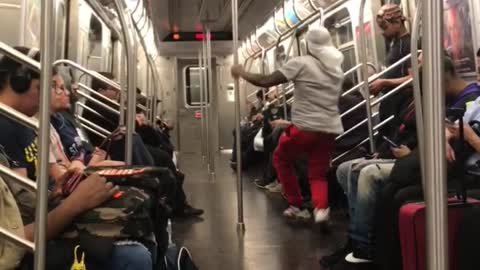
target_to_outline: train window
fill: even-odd
[[[284,64],[286,59],[286,55],[285,48],[283,45],[279,45],[275,50],[275,59],[274,63],[275,69],[277,69],[281,68]]]
[[[338,0],[312,0],[312,2],[315,6],[317,9],[322,8],[324,9],[329,6],[333,4],[333,3],[337,1]]]
[[[289,27],[285,21],[283,7],[281,7],[277,9],[274,14],[275,22],[276,27],[279,32],[283,34],[284,33],[289,29]]]
[[[311,5],[309,0],[294,0],[295,10],[298,16],[303,20],[315,11],[314,7]]]
[[[263,26],[258,29],[258,41],[260,45],[264,48],[267,48],[274,44],[277,40],[279,36],[275,29],[275,22],[274,17],[271,17]]]
[[[185,102],[187,107],[197,107],[201,106],[201,102],[200,73],[201,69],[197,66],[189,66],[184,69],[184,80],[185,98]],[[208,105],[209,101],[208,94],[207,90],[207,100],[206,104]]]
[[[289,26],[293,27],[293,26],[297,25],[300,21],[294,9],[294,1],[292,0],[287,0],[285,3],[285,11],[284,9],[285,15],[285,20]]]
[[[54,35],[56,36],[56,40],[55,55],[56,59],[60,59],[64,58],[66,39],[65,41],[66,35],[66,15],[65,6],[64,2],[60,1],[59,1],[57,5],[57,14],[55,20],[55,31]]]
[[[332,36],[332,40],[335,46],[340,47],[345,44],[346,44],[354,41],[352,25],[349,14],[347,9],[342,9],[342,10],[330,17],[325,21],[325,26],[330,32]]]

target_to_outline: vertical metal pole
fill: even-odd
[[[425,188],[425,159],[424,128],[422,98],[421,91],[421,87],[419,77],[418,50],[418,44],[420,25],[423,5],[421,1],[417,1],[417,7],[413,22],[413,26],[411,36],[411,62],[413,83],[415,102],[416,127],[417,131],[419,153],[423,188]]]
[[[127,106],[126,125],[127,131],[125,143],[125,161],[127,165],[131,165],[132,161],[132,154],[133,134],[135,127],[136,91],[136,56],[137,48],[136,43],[136,38],[133,34],[134,33],[133,23],[130,16],[126,15],[126,8],[121,0],[114,0],[114,4],[120,20],[123,37],[125,50],[127,58],[127,75],[128,91]]]
[[[236,141],[237,171],[236,169],[237,179],[237,202],[238,210],[237,229],[241,230],[241,231],[245,230],[243,207],[243,192],[242,169],[241,149],[240,128],[240,94],[239,79],[235,78],[234,82],[235,100],[235,119]],[[233,45],[234,65],[239,65],[238,46],[238,4],[237,0],[232,0],[232,19]]]
[[[198,54],[199,67],[199,71],[200,89],[200,101],[201,121],[201,144],[202,160],[205,160],[205,130],[204,109],[205,105],[204,92],[203,69],[203,62],[202,51],[200,48]]]
[[[205,111],[204,115],[205,119],[206,146],[207,164],[208,173],[210,173],[211,169],[210,158],[211,153],[210,144],[210,129],[209,131],[210,124],[209,113],[209,109],[211,105],[211,97],[209,96],[209,92],[208,90],[210,86],[207,77],[208,72],[207,61],[207,53],[206,36],[206,32],[204,32],[204,37],[202,45],[203,59],[203,81],[205,86],[204,88],[204,92],[205,100],[207,101],[205,105]]]
[[[265,67],[264,63],[266,55],[266,51],[263,49],[262,48],[261,59],[261,71],[260,69],[261,74],[265,75]],[[266,93],[268,89],[262,88],[262,92],[263,102],[265,104],[258,104],[261,105],[266,105],[267,103],[267,98]]]
[[[209,125],[210,132],[210,136],[211,135],[215,134],[214,130],[213,121],[213,116],[216,111],[217,107],[215,104],[216,99],[214,97],[213,89],[214,84],[213,79],[213,71],[214,71],[212,63],[212,57],[211,36],[211,32],[209,27],[207,27],[207,54],[208,76],[208,82],[209,86],[208,91],[210,99],[209,116],[210,127]],[[215,142],[212,135],[210,146],[210,173],[212,177],[214,177],[216,168],[215,167],[215,160],[217,151]]]
[[[124,126],[125,124],[125,104],[127,85],[126,64],[126,58],[123,54],[121,57],[121,67],[120,82],[121,86],[120,93],[120,102],[119,100],[120,106],[119,126]],[[124,49],[126,48],[121,47]]]
[[[48,206],[48,184],[49,176],[48,172],[50,133],[50,100],[52,69],[52,64],[54,59],[53,48],[50,43],[53,36],[53,18],[54,10],[53,1],[46,0],[42,0],[41,5],[41,62],[40,103],[40,113],[39,118],[40,122],[39,139],[39,148],[38,161],[39,163],[37,181],[37,195],[34,237],[35,241],[35,245],[34,262],[35,270],[45,270],[47,224]]]
[[[425,188],[426,210],[427,270],[448,270],[448,239],[447,230],[448,226],[447,211],[446,165],[445,154],[445,113],[444,94],[439,94],[438,89],[444,89],[444,71],[442,39],[443,33],[443,1],[433,0],[424,0],[422,20],[423,34],[422,38],[423,46],[423,82],[425,125],[424,131],[425,139],[425,169],[426,183]]]
[[[371,108],[369,86],[368,79],[367,48],[367,43],[365,30],[364,25],[364,15],[366,0],[362,0],[361,3],[359,17],[359,35],[360,43],[359,41],[360,61],[362,64],[361,72],[363,81],[363,85],[362,88],[364,97],[366,101],[366,107],[368,122],[368,129],[370,145],[370,150],[371,154],[375,153],[376,149],[375,148],[374,136],[373,125],[372,112]]]
[[[147,120],[149,123],[153,123],[151,116],[152,116],[151,112],[152,110],[151,108],[152,104],[152,100],[151,81],[151,77],[150,75],[151,71],[149,66],[147,65],[147,77],[146,84],[147,82],[146,91],[147,98],[146,103],[147,110],[145,113]]]

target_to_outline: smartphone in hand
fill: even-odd
[[[387,137],[385,136],[383,136],[383,138],[390,146],[394,148],[398,148],[399,146],[394,142]]]

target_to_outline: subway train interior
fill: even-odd
[[[114,270],[307,270],[320,269],[353,270],[480,270],[477,249],[480,238],[480,0],[50,0],[0,0],[0,73],[0,270],[14,269],[29,270]]]

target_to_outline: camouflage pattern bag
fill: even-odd
[[[97,207],[84,213],[76,218],[72,223],[72,225],[68,231],[64,233],[64,238],[77,238],[80,234],[85,232],[93,236],[117,239],[142,239],[150,236],[153,231],[153,225],[150,215],[152,207],[152,201],[150,196],[144,191],[134,187],[120,186],[120,190],[112,199]]]

